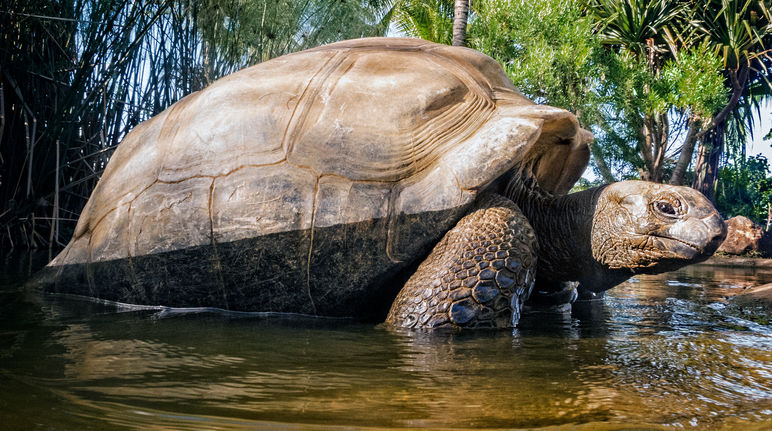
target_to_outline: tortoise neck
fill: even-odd
[[[524,181],[513,179],[506,189],[505,196],[513,200],[523,212],[529,221],[535,232],[539,243],[537,278],[539,284],[553,284],[565,281],[586,281],[599,275],[600,266],[593,258],[591,241],[594,215],[597,200],[604,186],[557,197],[553,196],[539,187],[534,179],[530,177]]]

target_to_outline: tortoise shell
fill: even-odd
[[[270,60],[220,79],[207,88],[186,97],[131,131],[115,152],[82,213],[70,244],[48,267],[55,272],[50,289],[128,303],[176,306],[204,306],[240,310],[366,316],[388,308],[405,270],[414,266],[465,212],[479,193],[517,164],[528,164],[542,188],[551,193],[566,193],[587,164],[587,137],[569,112],[532,103],[515,89],[497,62],[475,50],[440,45],[416,39],[370,38],[336,43]]]

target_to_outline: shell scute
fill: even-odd
[[[185,98],[130,132],[115,153],[84,210],[72,241],[51,266],[90,265],[97,269],[74,273],[68,279],[86,281],[92,295],[125,302],[138,301],[176,305],[201,305],[254,310],[344,315],[374,308],[373,302],[394,296],[387,282],[422,256],[464,215],[479,193],[519,162],[534,167],[534,176],[550,193],[565,190],[586,162],[586,139],[570,113],[528,102],[512,85],[497,62],[473,50],[443,46],[419,40],[379,38],[341,42],[271,60],[233,74]],[[489,278],[491,268],[469,268]],[[121,274],[107,265],[119,261]],[[456,284],[471,289],[467,277]],[[479,253],[492,244],[481,242]],[[490,250],[503,260],[502,250]]]
[[[247,166],[228,175],[214,179],[211,206],[212,227],[216,242],[223,243],[282,232],[310,229],[313,211],[316,177],[311,172],[284,163],[265,166]]]

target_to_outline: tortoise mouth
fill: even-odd
[[[703,254],[703,248],[698,245],[685,240],[670,236],[658,235],[650,235],[666,245],[662,248],[668,251],[668,255],[673,254],[684,259],[692,259],[702,254]]]
[[[724,240],[726,233],[725,225],[718,214],[712,214],[707,217],[701,218],[688,217],[683,220],[649,233],[650,236],[662,242],[665,251],[673,253],[665,253],[681,256],[685,259],[701,261],[712,255]]]

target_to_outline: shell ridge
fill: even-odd
[[[172,147],[179,131],[182,126],[181,117],[187,112],[187,108],[197,99],[203,90],[192,93],[172,105],[159,131],[156,143],[161,145],[160,150],[163,154],[155,175],[156,182],[160,178],[165,171],[172,171],[175,170],[167,167],[167,161],[170,156],[169,148]]]
[[[307,120],[308,113],[316,99],[322,85],[327,79],[331,73],[335,71],[345,59],[345,52],[338,51],[327,59],[324,63],[313,75],[305,87],[303,92],[298,99],[288,122],[283,136],[281,145],[285,150],[285,154],[289,157],[293,151],[297,138],[297,134],[301,132],[304,124]]]
[[[226,310],[230,309],[227,292],[222,272],[222,265],[214,233],[213,206],[214,202],[213,200],[216,177],[213,177],[209,188],[208,205],[209,233],[213,256],[215,261],[215,271],[218,285],[222,293],[223,303]]]
[[[385,252],[389,260],[393,263],[397,264],[403,262],[395,254],[393,249],[395,240],[398,223],[397,217],[399,216],[396,209],[397,198],[399,194],[400,183],[396,183],[390,188],[389,201],[389,206],[388,215],[386,248]]]
[[[492,104],[488,103],[485,99],[473,94],[472,102],[460,103],[447,111],[444,115],[429,123],[418,132],[414,139],[415,152],[419,160],[424,167],[429,166],[442,156],[445,151],[466,139],[477,131],[491,117],[494,110]],[[432,134],[430,129],[441,130],[440,134]],[[459,117],[463,121],[453,121]]]
[[[471,90],[480,94],[491,101],[493,97],[493,89],[488,81],[484,76],[480,76],[479,70],[461,62],[456,59],[450,59],[439,50],[446,50],[451,47],[442,45],[438,47],[433,47],[426,51],[429,56],[431,61],[452,73],[466,85]],[[485,81],[485,86],[481,85],[481,78]]]
[[[449,148],[469,137],[481,127],[491,116],[496,107],[491,98],[491,92],[484,89],[476,79],[472,79],[472,73],[456,61],[449,60],[437,51],[436,46],[426,50],[430,55],[429,61],[450,72],[467,87],[470,100],[465,99],[431,120],[418,127],[414,132],[413,146],[423,147],[425,143],[427,148],[421,148],[417,153],[420,158],[423,153],[432,158],[421,165],[428,166],[432,164]],[[432,134],[432,130],[441,130],[439,134]],[[431,145],[432,140],[438,144]]]
[[[464,131],[469,126],[479,123],[484,122],[484,119],[477,119],[483,115],[481,111],[485,104],[478,98],[473,95],[471,101],[467,103],[460,103],[448,110],[441,116],[438,116],[431,124],[432,128],[442,130],[436,134],[432,134],[428,127],[424,127],[418,133],[419,142],[423,141],[430,142],[438,142],[441,146],[443,141],[447,142],[450,141],[462,140],[466,137]],[[457,118],[462,118],[462,121],[453,121]]]
[[[306,264],[306,290],[310,303],[313,315],[317,315],[317,309],[312,295],[311,286],[311,263],[314,244],[315,223],[316,217],[318,195],[320,192],[319,182],[320,184],[320,177],[316,176],[315,180],[311,216],[309,239],[309,245]]]

